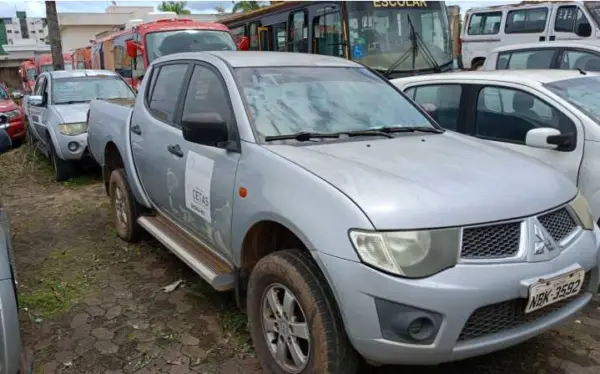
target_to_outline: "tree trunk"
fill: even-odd
[[[61,39],[60,30],[58,22],[58,18],[56,8],[56,3],[53,1],[45,1],[46,9],[46,14],[48,30],[48,38],[50,43],[53,65],[53,70],[64,70],[64,61],[62,51],[62,46]]]

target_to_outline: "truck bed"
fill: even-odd
[[[125,98],[116,98],[114,99],[107,99],[103,100],[114,104],[115,104],[132,108],[135,104],[136,99],[135,98],[131,99]]]
[[[92,100],[90,103],[88,125],[88,143],[89,149],[93,157],[100,165],[104,165],[104,152],[107,142],[113,142],[120,149],[125,149],[127,138],[128,140],[129,120],[135,100],[129,99],[111,99],[109,100]]]

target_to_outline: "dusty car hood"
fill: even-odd
[[[89,103],[79,103],[77,104],[57,105],[53,105],[53,109],[58,113],[63,120],[63,123],[86,122],[86,114],[89,107]]]
[[[0,100],[0,112],[7,112],[13,110],[18,109],[18,107],[14,101],[10,100]]]
[[[377,229],[405,229],[443,227],[481,223],[532,215],[567,202],[576,195],[577,189],[570,181],[549,166],[533,159],[499,147],[490,146],[478,140],[447,132],[445,134],[409,135],[391,139],[382,139],[304,146],[282,145],[268,145],[267,149],[301,166],[330,183],[354,201],[366,214]]]

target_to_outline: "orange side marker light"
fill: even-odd
[[[247,194],[247,189],[243,187],[240,187],[239,190],[239,196],[242,198],[246,198]]]

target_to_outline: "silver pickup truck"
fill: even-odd
[[[91,101],[89,117],[89,146],[93,156],[102,167],[106,189],[113,206],[118,235],[127,242],[136,240],[144,228],[219,291],[233,290],[240,307],[247,311],[252,339],[264,369],[271,373],[355,373],[360,356],[375,364],[434,364],[484,354],[522,342],[568,319],[589,303],[598,287],[600,232],[584,199],[571,182],[543,163],[440,128],[422,109],[376,73],[357,63],[327,56],[291,53],[226,51],[168,55],[152,62],[135,101]]]

